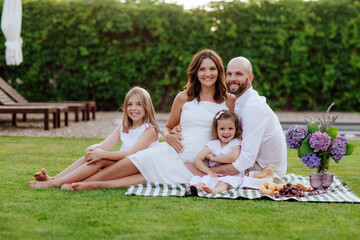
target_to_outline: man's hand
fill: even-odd
[[[212,177],[217,178],[218,177],[222,177],[223,175],[224,174],[220,174],[213,171],[211,171],[207,174],[210,175]]]

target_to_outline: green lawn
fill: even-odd
[[[33,180],[32,174],[44,166],[52,176],[83,155],[87,146],[99,142],[99,139],[51,138],[39,137],[35,138],[25,137],[0,137],[0,239],[250,239],[360,239],[360,204],[325,203],[276,202],[271,200],[236,200],[210,199],[190,197],[185,198],[171,197],[129,197],[124,195],[126,189],[114,189],[74,192],[65,191],[58,189],[30,190],[27,182]],[[360,141],[351,141],[357,146],[352,156],[345,157],[338,165],[331,161],[330,170],[342,180],[346,182],[353,192],[360,196]],[[296,156],[296,151],[290,150],[288,158],[288,173],[308,175],[309,171]]]

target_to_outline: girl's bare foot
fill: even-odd
[[[96,182],[78,182],[70,184],[72,185],[72,189],[73,191],[84,190],[92,190],[96,189],[101,188],[100,184],[99,184]]]
[[[52,179],[47,173],[45,169],[44,168],[40,171],[35,173],[34,176],[35,180],[38,181],[45,181],[52,180]]]
[[[72,184],[63,184],[61,187],[62,190],[71,190],[72,192]]]
[[[30,181],[29,183],[29,187],[33,189],[50,188],[54,188],[59,187],[52,181]]]

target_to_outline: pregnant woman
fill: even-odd
[[[203,149],[205,145],[211,138],[211,130],[212,120],[217,112],[224,109],[233,111],[235,98],[233,95],[227,94],[223,64],[221,59],[217,53],[209,49],[205,49],[194,55],[192,60],[188,66],[186,90],[179,93],[174,100],[168,121],[164,129],[163,134],[166,142],[162,143],[157,147],[141,151],[129,156],[99,172],[81,182],[64,185],[63,189],[80,190],[86,190],[98,188],[110,188],[125,187],[146,182],[172,184],[187,183],[193,175],[184,164],[186,162],[193,162],[198,153]],[[171,130],[179,124],[183,130],[181,135]]]

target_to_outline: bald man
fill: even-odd
[[[235,111],[242,125],[243,131],[242,137],[241,152],[237,160],[233,163],[219,166],[216,172],[226,174],[236,174],[240,172],[257,171],[261,171],[264,167],[272,165],[276,166],[275,173],[281,177],[286,176],[287,162],[287,153],[285,137],[284,133],[278,118],[266,102],[266,98],[259,95],[252,87],[252,82],[254,78],[252,71],[252,66],[249,60],[243,57],[238,57],[231,60],[227,66],[226,77],[228,87],[230,92],[236,96]]]

